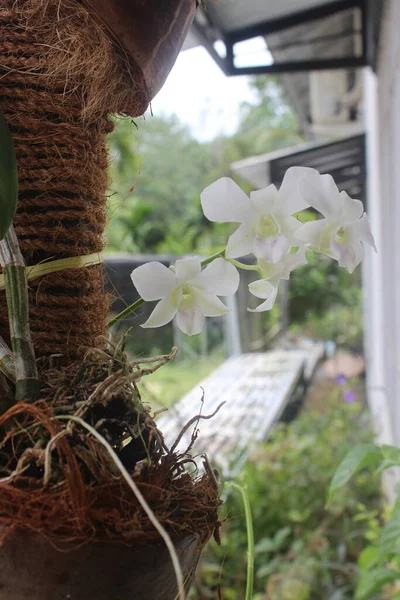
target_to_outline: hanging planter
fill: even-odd
[[[187,457],[167,448],[148,409],[143,406],[136,384],[144,376],[174,357],[174,353],[143,363],[129,363],[120,347],[112,349],[105,342],[110,299],[104,290],[101,255],[106,217],[107,158],[106,135],[114,128],[109,116],[114,113],[141,115],[172,67],[195,10],[195,0],[181,0],[160,8],[153,2],[79,2],[75,0],[5,0],[0,7],[0,107],[10,128],[18,165],[19,198],[14,219],[22,288],[29,278],[29,316],[21,301],[29,350],[36,353],[37,368],[21,370],[19,357],[15,364],[7,345],[16,338],[10,323],[10,293],[0,295],[0,358],[3,374],[0,378],[0,525],[2,530],[0,591],[3,600],[71,598],[75,600],[140,598],[171,600],[185,592],[178,588],[179,577],[188,588],[203,546],[218,526],[218,491],[209,468],[201,476],[187,473]]]
[[[5,541],[1,550],[2,568],[0,578],[1,597],[16,600],[38,599],[43,600],[62,600],[69,598],[76,600],[86,600],[92,598],[99,600],[108,600],[112,598],[127,600],[138,598],[142,600],[168,600],[179,596],[168,552],[163,543],[141,546],[113,546],[109,544],[97,544],[89,543],[78,549],[58,551],[40,535],[24,532],[18,532]],[[190,535],[177,537],[175,546],[185,580],[185,589],[188,590],[196,569],[202,542],[194,535]]]
[[[144,95],[144,101],[148,102],[153,98],[163,85],[172,67],[183,44],[193,19],[197,4],[196,0],[171,0],[167,1],[153,0],[146,0],[139,2],[135,0],[83,0],[84,4],[91,8],[114,39],[141,70],[145,86]]]

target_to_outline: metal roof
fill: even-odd
[[[368,28],[369,0],[278,0],[220,0],[216,2],[210,2],[204,7],[198,10],[185,47],[203,45],[227,75],[292,72],[332,68],[355,68],[368,64]],[[237,59],[239,43],[257,37],[264,38],[269,50],[265,64],[240,64]],[[220,51],[216,43],[225,47],[225,51]]]
[[[300,145],[296,147],[252,157],[236,162],[231,165],[232,170],[251,183],[257,188],[262,188],[272,183],[279,186],[287,169],[292,166],[303,166],[317,169],[321,173],[330,173],[334,178],[340,190],[344,190],[352,197],[358,198],[365,203],[366,194],[365,189],[366,182],[365,163],[365,134],[360,134],[326,144],[310,143]]]
[[[217,2],[209,2],[207,6],[207,10],[213,22],[219,27],[222,32],[235,32],[260,23],[288,16],[298,12],[318,7],[327,3],[326,1],[316,0],[220,0]],[[334,3],[341,3],[342,0],[334,0]]]

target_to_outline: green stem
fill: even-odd
[[[120,321],[134,312],[141,306],[146,302],[141,298],[140,298],[125,309],[111,320],[109,321],[108,326],[110,328]]]
[[[201,263],[201,267],[205,267],[216,259],[219,258],[225,258],[225,249],[221,251],[217,253],[216,253],[208,258],[203,260]]]
[[[24,399],[33,400],[37,398],[39,393],[39,383],[35,357],[29,325],[29,310],[27,280],[25,264],[13,226],[11,226],[5,236],[0,242],[0,261],[3,268],[12,349],[15,356],[16,392],[15,396],[17,401]]]
[[[234,482],[227,482],[226,486],[235,489],[240,492],[243,500],[245,513],[247,536],[248,545],[247,558],[247,579],[245,600],[252,600],[253,596],[254,576],[254,534],[250,502],[247,489],[247,485],[242,486]]]
[[[229,262],[238,268],[245,270],[252,271],[256,271],[260,273],[261,273],[261,271],[258,265],[248,265],[240,262],[233,259],[225,259]]]

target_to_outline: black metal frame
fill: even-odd
[[[269,174],[271,182],[279,187],[288,168],[298,166],[316,168],[321,174],[328,173],[332,175],[340,191],[344,190],[352,197],[360,199],[366,209],[366,134],[359,134],[342,140],[322,144],[317,147],[305,150],[297,150],[290,154],[271,160],[269,164]]]
[[[371,7],[370,0],[340,0],[340,1],[325,3],[320,6],[305,10],[280,18],[263,22],[231,32],[223,32],[218,30],[207,15],[207,24],[203,25],[196,21],[193,26],[194,33],[226,75],[230,76],[237,75],[272,74],[290,72],[336,69],[351,69],[363,67],[369,65],[374,52],[369,46],[373,42],[370,35],[369,14]],[[362,56],[355,56],[284,62],[270,65],[243,67],[237,67],[234,63],[234,45],[238,42],[274,33],[348,10],[356,7],[361,11],[362,27]],[[226,49],[226,57],[222,58],[214,48],[214,42],[218,39],[224,42]]]

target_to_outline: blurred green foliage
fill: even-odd
[[[367,528],[366,538],[369,542],[358,557],[359,576],[354,596],[355,600],[362,600],[400,598],[399,584],[400,580],[400,493],[397,485],[395,504],[391,508],[387,509],[384,521],[379,512],[366,510],[358,515],[358,521],[367,523]],[[329,492],[329,499],[335,500],[345,485],[351,484],[360,471],[367,469],[371,478],[389,468],[398,470],[400,466],[400,448],[384,445],[379,447],[371,443],[357,445],[350,450],[338,467],[332,480]]]
[[[251,81],[255,99],[255,103],[244,103],[241,108],[241,117],[237,132],[232,136],[218,136],[210,142],[200,142],[193,138],[189,128],[181,123],[176,116],[150,117],[135,123],[130,119],[118,119],[115,130],[110,137],[111,162],[110,171],[112,182],[109,213],[110,223],[107,231],[108,251],[181,254],[193,251],[218,249],[225,244],[229,226],[210,223],[202,214],[199,195],[203,188],[222,176],[231,175],[230,166],[233,161],[253,155],[296,144],[301,138],[294,115],[284,98],[282,90],[276,78],[258,77]],[[249,189],[247,182],[241,182],[243,189]]]
[[[188,392],[214,371],[224,361],[224,354],[221,350],[217,350],[208,354],[207,356],[188,359],[167,364],[147,378],[143,378],[139,386],[141,392],[142,400],[151,405],[153,410],[168,408],[181,399]],[[202,396],[202,388],[198,387],[198,391],[199,407]]]
[[[326,497],[328,485],[339,463],[356,441],[370,441],[372,435],[368,429],[366,416],[360,412],[360,405],[336,405],[325,415],[304,411],[298,420],[289,425],[280,425],[273,430],[270,439],[244,467],[239,479],[248,485],[255,529],[255,600],[352,600],[357,581],[357,560],[367,541],[370,524],[367,518],[360,518],[360,515],[375,515],[380,507],[380,487],[378,474],[360,472],[348,487],[341,489],[330,506],[326,509]],[[238,495],[229,493],[223,508],[225,520],[222,530],[222,544],[208,549],[201,565],[193,598],[200,600],[216,597],[219,583],[224,600],[240,600],[244,597],[246,566],[246,532],[242,505]]]
[[[360,268],[351,274],[345,269],[338,266],[337,262],[329,258],[312,252],[307,253],[308,264],[298,267],[291,275],[289,291],[289,309],[290,321],[293,330],[316,338],[332,340],[339,346],[346,346],[358,351],[362,351],[362,294]]]

